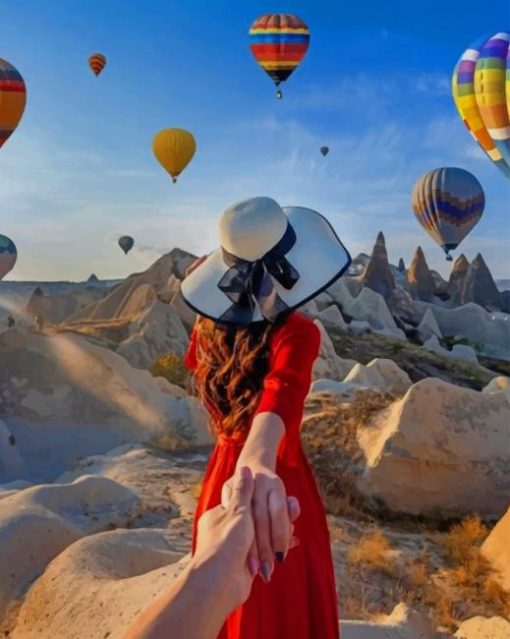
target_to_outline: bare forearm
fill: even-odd
[[[192,564],[176,578],[167,591],[146,609],[142,613],[133,626],[124,637],[124,639],[179,639],[185,637],[189,639],[215,639],[219,632],[230,610],[229,604],[222,602],[221,591],[212,576],[213,572],[206,564],[198,566]]]
[[[282,419],[274,413],[266,412],[256,416],[252,424],[249,435],[238,460],[237,467],[259,465],[274,470],[276,466],[277,454],[280,443],[285,431],[285,429]]]

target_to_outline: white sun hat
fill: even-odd
[[[242,326],[265,320],[274,322],[283,314],[301,306],[327,288],[347,270],[352,259],[329,222],[318,212],[302,207],[282,207],[270,197],[254,197],[232,205],[222,215],[219,222],[220,248],[211,253],[182,283],[181,292],[186,304],[199,314],[219,322]]]

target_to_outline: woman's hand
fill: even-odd
[[[271,469],[260,465],[252,465],[251,469],[254,480],[254,490],[252,500],[252,512],[255,529],[255,539],[249,554],[249,563],[250,567],[258,565],[264,581],[269,582],[274,568],[274,558],[280,563],[284,561],[289,549],[293,547],[299,543],[297,539],[292,537],[293,527],[292,523],[299,515],[299,504],[296,498],[287,498],[283,482]],[[227,506],[232,492],[232,488],[236,481],[237,473],[224,484],[222,491],[222,505]]]

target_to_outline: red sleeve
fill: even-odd
[[[191,372],[195,369],[197,365],[197,338],[195,329],[193,329],[190,336],[190,340],[189,344],[188,349],[183,359],[185,365]]]
[[[260,403],[255,413],[272,412],[280,416],[284,423],[287,430],[298,430],[301,423],[305,399],[310,389],[313,364],[319,353],[321,336],[318,327],[310,321],[304,319],[295,325],[282,327],[280,334],[275,337],[270,358],[270,370],[265,376]]]

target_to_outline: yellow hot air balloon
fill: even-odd
[[[171,176],[174,183],[176,182],[178,177],[194,156],[196,149],[196,143],[192,134],[187,130],[176,128],[172,128],[162,130],[156,134],[153,140],[153,151],[155,156],[160,163]]]

